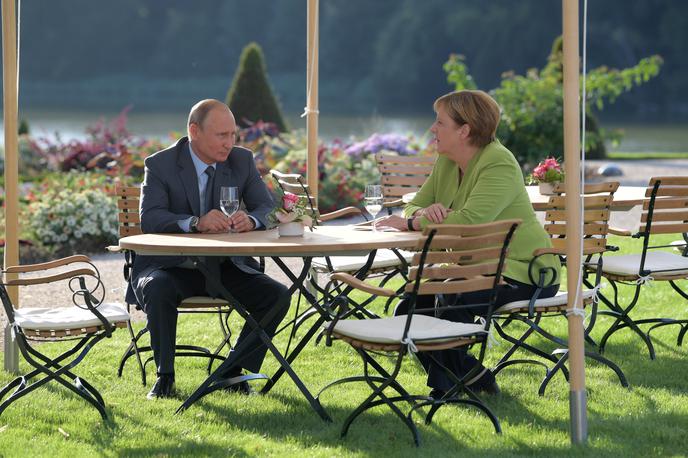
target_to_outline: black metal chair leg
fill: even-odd
[[[438,401],[430,401],[417,405],[414,409],[422,407],[426,405],[432,405],[432,407],[427,415],[425,419],[425,424],[429,425],[432,421],[432,419],[441,406],[447,404],[465,404],[473,406],[485,413],[492,423],[497,434],[501,434],[502,432],[501,426],[496,416],[485,404],[478,400],[470,399],[462,399],[454,397],[455,398],[444,398]]]
[[[124,367],[128,359],[132,356],[136,356],[140,371],[143,386],[146,386],[146,374],[144,365],[141,358],[141,352],[143,349],[138,347],[138,341],[144,334],[148,332],[147,328],[142,328],[138,333],[134,334],[133,328],[130,321],[127,327],[131,337],[130,343],[121,358],[117,373],[118,377],[122,377]]]
[[[408,400],[405,396],[398,398],[385,398],[374,402],[375,398],[385,396],[382,392],[388,385],[383,383],[348,416],[343,425],[340,435],[342,438],[346,436],[351,425],[358,416],[365,411],[378,405],[384,404],[388,405],[393,412],[400,418],[409,429],[413,436],[415,445],[420,446],[420,437],[417,429],[413,421],[406,416],[390,399]]]
[[[682,346],[683,340],[685,336],[688,331],[688,322],[687,324],[683,326],[677,337],[677,346]]]

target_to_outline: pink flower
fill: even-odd
[[[536,182],[552,182],[563,181],[564,172],[561,168],[561,166],[554,157],[548,157],[539,163],[533,170],[531,175],[531,179]]]
[[[291,211],[298,202],[299,201],[299,197],[293,193],[285,192],[283,198],[283,208],[288,211]]]
[[[555,158],[551,157],[546,159],[542,163],[546,170],[550,169],[554,169],[558,170],[560,169],[560,165],[558,163]]]

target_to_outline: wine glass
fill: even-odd
[[[364,200],[364,205],[367,212],[372,216],[374,220],[378,213],[381,211],[383,202],[382,189],[381,185],[377,184],[371,184],[366,186]],[[376,230],[375,225],[373,222],[373,230]]]
[[[237,187],[220,187],[220,207],[222,211],[226,216],[230,217],[239,210],[239,196]],[[232,228],[230,228],[230,232],[234,232]]]

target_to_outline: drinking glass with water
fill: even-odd
[[[372,216],[373,220],[381,210],[383,203],[382,187],[378,184],[371,184],[366,186],[364,200],[364,204],[366,211]],[[373,223],[373,228],[375,231],[375,226]]]
[[[221,187],[220,192],[220,207],[222,211],[226,216],[230,217],[238,211],[240,202],[239,200],[238,189],[237,187]],[[230,233],[234,230],[230,228]]]

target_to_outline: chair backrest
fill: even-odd
[[[282,189],[283,191],[291,193],[303,198],[306,198],[311,211],[316,211],[310,188],[307,182],[301,174],[291,174],[283,173],[274,169],[270,170],[271,175]]]
[[[640,234],[648,237],[653,234],[680,234],[688,232],[688,176],[674,176],[670,177],[651,177],[646,191],[641,216]]]
[[[116,195],[118,199],[117,203],[118,207],[118,220],[119,224],[118,228],[120,238],[128,236],[141,234],[139,207],[140,199],[140,188],[136,186],[129,186],[117,185],[115,191]]]
[[[609,221],[614,194],[619,186],[619,182],[604,182],[606,183],[586,184],[583,190],[583,255],[599,254],[607,250],[606,240],[609,229]],[[550,197],[545,214],[545,230],[552,238],[552,244],[555,249],[564,252],[566,243],[566,228],[568,223],[566,219],[566,197],[564,193],[564,185],[560,184],[555,189],[557,195]]]
[[[436,160],[436,156],[403,156],[387,153],[377,153],[375,157],[378,169],[381,175],[382,192],[385,202],[397,200],[402,198],[404,194],[415,192],[422,186],[431,172]]]
[[[645,269],[646,252],[650,249],[677,248],[675,244],[667,245],[663,244],[650,246],[652,236],[656,235],[671,234],[681,235],[684,241],[683,255],[685,256],[688,250],[685,246],[688,242],[688,176],[671,176],[669,177],[652,177],[649,181],[642,208],[639,231],[635,236],[643,238],[643,249],[639,269],[639,276],[647,275],[650,271]],[[681,269],[674,268],[662,270],[655,269],[651,272],[669,274],[673,271],[681,271]],[[679,278],[685,278],[681,272],[677,272]]]
[[[406,286],[406,292],[418,295],[443,294],[455,294],[492,289],[489,314],[496,298],[496,288],[501,282],[501,276],[506,258],[508,245],[520,220],[505,220],[491,223],[475,225],[430,225],[424,229],[423,234],[419,239],[416,248],[419,252],[413,256],[409,273],[410,280]]]

